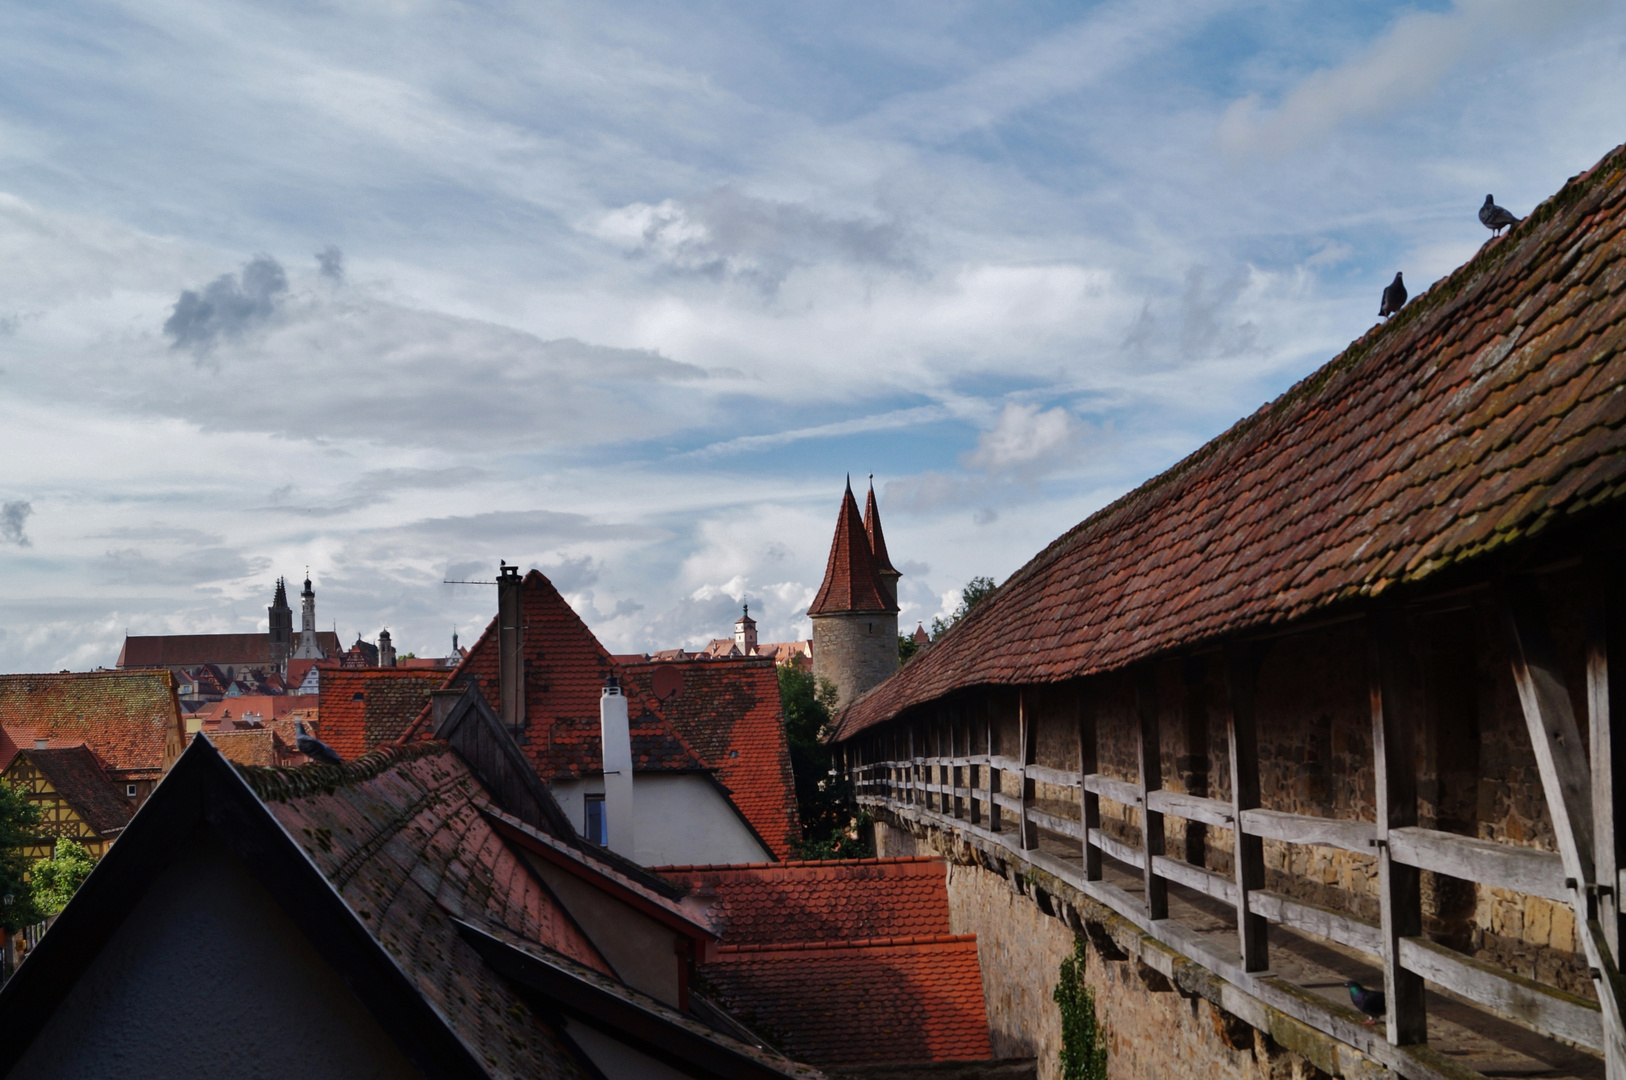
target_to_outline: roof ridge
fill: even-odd
[[[719,944],[716,948],[717,954],[753,954],[771,952],[794,952],[870,948],[889,948],[928,945],[973,943],[978,939],[975,934],[938,933],[932,934],[902,935],[854,939],[826,939],[815,941],[800,941],[776,943],[756,943],[735,945]]]
[[[255,793],[265,802],[278,802],[320,793],[331,794],[339,788],[370,780],[400,764],[420,758],[450,753],[452,748],[445,742],[421,740],[407,744],[385,744],[352,761],[340,765],[310,764],[295,766],[252,766],[233,763],[233,767]]]
[[[649,868],[652,873],[682,873],[805,868],[829,868],[847,866],[869,866],[916,863],[946,863],[939,856],[893,856],[852,859],[813,860],[786,860],[778,862],[735,863],[715,864],[676,864]]]

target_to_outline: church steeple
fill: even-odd
[[[280,671],[284,670],[292,648],[292,613],[287,600],[285,581],[278,577],[273,601],[269,609],[269,644],[271,661],[274,668]]]
[[[293,655],[297,659],[322,659],[324,654],[317,640],[314,591],[308,572],[301,595],[302,601],[301,630],[298,646]]]

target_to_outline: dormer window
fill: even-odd
[[[126,794],[128,798],[135,798],[137,795],[137,786],[134,784],[126,784]]]

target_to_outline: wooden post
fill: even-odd
[[[1001,832],[1001,808],[993,796],[1003,788],[1000,779],[1001,771],[993,762],[996,745],[994,730],[994,714],[989,702],[988,692],[984,691],[982,699],[986,734],[987,754],[989,758],[987,770],[988,799],[987,813],[989,831],[996,833]]]
[[[1102,854],[1100,848],[1091,841],[1092,830],[1099,830],[1101,826],[1099,795],[1085,788],[1083,778],[1099,771],[1096,715],[1094,695],[1082,682],[1077,685],[1078,768],[1080,777],[1081,821],[1084,831],[1082,855],[1086,880],[1097,881],[1102,879]]]
[[[968,800],[970,821],[974,825],[980,825],[983,819],[982,804],[976,793],[980,788],[981,774],[979,765],[970,765],[967,774],[967,785],[970,795]],[[974,756],[976,745],[973,714],[962,698],[961,704],[962,714],[964,718],[966,734],[966,752],[968,757]]]
[[[965,799],[959,792],[966,786],[967,770],[966,766],[955,766],[950,768],[950,783],[954,791],[952,804],[954,817],[962,820],[965,816]],[[969,756],[969,746],[963,754],[960,749],[961,741],[960,735],[962,724],[961,712],[957,702],[951,706],[950,717],[950,727],[951,757],[960,758]]]
[[[907,790],[908,802],[912,805],[920,805],[920,793],[917,785],[919,781],[919,768],[917,764],[916,731],[916,723],[912,721],[908,724],[907,733],[908,738],[907,742],[908,758],[907,773],[909,780],[909,785]]]
[[[1392,1045],[1423,1043],[1427,1038],[1423,977],[1399,965],[1400,938],[1422,936],[1420,870],[1392,860],[1388,844],[1388,830],[1417,825],[1417,760],[1414,733],[1417,711],[1410,708],[1413,682],[1405,627],[1400,615],[1384,610],[1367,618],[1369,696],[1372,721],[1376,803],[1376,831],[1384,977],[1387,1008],[1386,1035]]]
[[[1515,683],[1529,731],[1557,843],[1572,894],[1577,928],[1598,996],[1603,1021],[1606,1067],[1610,1080],[1626,1080],[1626,1028],[1622,1015],[1622,1001],[1626,994],[1615,952],[1609,947],[1599,915],[1599,885],[1595,867],[1596,837],[1593,803],[1593,777],[1549,630],[1531,583],[1517,580],[1503,584],[1502,611]]]
[[[1139,785],[1142,795],[1141,815],[1144,864],[1143,873],[1146,906],[1151,920],[1168,918],[1167,883],[1155,871],[1154,860],[1166,853],[1163,814],[1149,808],[1145,793],[1162,788],[1161,760],[1157,703],[1156,668],[1147,663],[1136,679],[1136,707],[1139,720],[1138,731],[1138,761]]]
[[[943,762],[944,754],[944,719],[940,710],[935,712],[933,723],[936,764],[931,770],[936,784],[940,787],[948,786],[947,767]],[[936,808],[938,812],[947,815],[950,811],[949,795],[941,790],[937,793]]]
[[[1621,678],[1610,679],[1610,657],[1621,657],[1621,609],[1617,606],[1620,596],[1617,577],[1598,559],[1587,559],[1584,576],[1605,586],[1589,601],[1586,614],[1587,648],[1586,668],[1597,906],[1603,936],[1619,967],[1623,936],[1618,879],[1624,861],[1619,831],[1626,793],[1615,780],[1626,786],[1626,763],[1620,759],[1626,752],[1626,740],[1613,740],[1611,717],[1618,714],[1626,722],[1626,703],[1613,702],[1613,688],[1621,685]]]
[[[1021,749],[1020,810],[1020,842],[1023,850],[1032,850],[1038,848],[1038,830],[1030,816],[1035,802],[1036,784],[1029,771],[1029,766],[1036,764],[1036,724],[1029,707],[1030,691],[1026,688],[1018,688],[1018,713]]]
[[[1186,794],[1205,798],[1209,797],[1209,722],[1206,688],[1206,665],[1203,658],[1189,658],[1182,666],[1183,698],[1183,715],[1185,759],[1180,771]],[[1187,819],[1184,825],[1184,860],[1196,866],[1205,866],[1207,851],[1207,827],[1205,823]]]
[[[1227,732],[1232,802],[1233,861],[1236,887],[1239,948],[1244,971],[1253,972],[1269,970],[1267,920],[1253,909],[1252,893],[1265,887],[1262,838],[1244,833],[1242,825],[1244,811],[1260,808],[1261,802],[1254,694],[1260,656],[1255,648],[1233,645],[1226,648],[1227,710]]]

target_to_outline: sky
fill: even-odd
[[[1486,192],[1520,216],[1626,138],[1626,6],[1561,0],[1355,5],[1207,0],[1082,3],[529,3],[59,1],[0,5],[0,672],[112,667],[124,635],[263,629],[276,577],[314,579],[319,623],[349,641],[389,628],[399,650],[435,657],[480,633],[496,609],[490,582],[502,561],[544,571],[613,652],[691,646],[726,635],[746,602],[765,641],[806,637],[845,479],[875,486],[900,587],[903,629],[949,611],[972,575],[1002,580],[1067,528],[1180,459],[1329,360],[1376,322],[1381,290],[1401,270],[1413,297],[1473,255],[1489,236],[1475,216]]]

